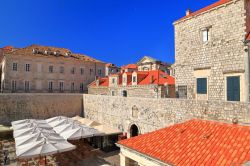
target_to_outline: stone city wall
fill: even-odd
[[[240,123],[249,124],[250,122],[250,103],[216,101],[196,100],[174,99],[132,98],[134,97],[125,98],[123,97],[118,97],[94,95],[84,94],[84,113],[85,117],[94,120],[98,121],[104,124],[110,125],[111,127],[119,129],[129,133],[130,127],[134,124],[138,126],[140,133],[145,133],[193,118],[197,118],[214,120],[223,121],[227,122],[232,123],[232,119],[237,118]]]
[[[51,117],[61,115],[72,117],[76,115],[81,115],[83,108],[82,94],[0,94],[0,124],[9,125],[11,121],[29,118],[42,119],[50,118]]]

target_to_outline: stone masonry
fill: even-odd
[[[62,115],[66,116],[71,117],[78,115],[82,115],[83,107],[83,99],[82,101],[83,96],[80,94],[33,94],[24,93],[20,94],[0,94],[0,124],[10,125],[11,121],[34,118],[35,119],[44,119],[56,116]]]
[[[235,117],[241,124],[248,125],[250,124],[250,103],[232,102],[227,102],[216,100],[212,101],[202,100],[173,99],[136,98],[132,97],[127,98],[98,95],[94,95],[84,94],[84,116],[87,118],[98,121],[104,124],[110,125],[111,127],[119,129],[129,134],[131,125],[136,124],[141,134],[156,130],[170,125],[194,118],[206,119],[226,122],[231,123]]]
[[[246,24],[248,24],[247,19],[249,12],[249,0],[231,0],[224,4],[202,12],[189,16],[188,15],[174,23],[175,31],[175,59],[176,57],[175,67],[176,87],[181,86],[187,86],[187,98],[190,99],[226,100],[225,76],[230,75],[237,75],[241,76],[241,101],[249,101],[249,92],[248,88],[249,82],[248,71],[249,61],[247,48],[244,43],[245,38],[248,32]],[[196,94],[196,80],[195,71],[209,70],[208,81],[208,92],[207,96],[200,96]],[[202,40],[202,31],[205,27],[209,29],[209,41],[205,43]]]

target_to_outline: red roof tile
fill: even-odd
[[[147,85],[152,84],[165,85],[163,84],[174,85],[175,83],[175,78],[159,70],[155,70],[153,71],[137,71],[137,85]],[[127,85],[132,85],[132,72],[126,72],[127,76]],[[118,74],[113,74],[109,76],[118,76],[119,78],[119,85],[123,84],[122,83],[122,77],[123,73],[116,73]],[[105,78],[107,79],[103,80],[105,79],[101,80],[106,82],[104,83],[106,84],[99,84],[99,86],[109,86],[108,80],[106,76]],[[90,86],[96,86],[95,81],[91,83]],[[151,81],[152,78],[152,83]]]
[[[214,165],[212,166],[221,165],[241,165],[250,160],[250,127],[246,126],[235,125],[217,122],[194,119],[183,123],[174,125],[166,128],[132,138],[120,141],[117,143],[119,144],[164,162],[174,165],[180,165],[184,166],[191,165]]]
[[[191,17],[199,14],[214,8],[229,2],[232,0],[220,0],[208,6],[197,11],[193,12],[188,15],[181,18],[182,19],[176,20],[178,21]]]
[[[137,69],[139,67],[135,64],[129,64],[125,66],[120,67],[123,69]]]

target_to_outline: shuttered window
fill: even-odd
[[[197,78],[197,94],[207,94],[207,78]]]
[[[240,101],[240,77],[238,76],[229,76],[231,77],[227,77],[227,100],[230,101]]]

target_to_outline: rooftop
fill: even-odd
[[[160,70],[154,70],[152,71],[135,71],[137,74],[137,85],[147,85],[152,84],[165,85],[163,84],[174,85],[175,83],[175,81],[174,77],[170,76],[166,73]],[[99,86],[109,86],[109,81],[108,77],[103,77],[105,78],[99,78]],[[128,78],[127,80],[128,80],[127,84],[130,85],[132,85],[132,72],[124,72],[127,74]],[[125,73],[116,73],[118,74],[113,74],[109,76],[118,76],[119,78],[119,85],[123,84],[122,83],[122,75]],[[95,81],[91,83],[90,86],[96,86],[96,81]]]
[[[250,127],[203,120],[194,119],[192,120],[178,124],[139,136],[117,142],[121,145],[138,152],[154,158],[165,163],[173,165],[200,165],[204,164],[211,165],[241,165],[250,160]]]
[[[194,12],[189,12],[191,13],[183,17],[176,21],[177,22],[185,19],[188,18],[195,16],[202,13],[210,10],[214,8],[219,7],[219,6],[227,3],[233,0],[218,0],[218,1],[210,5],[199,10]]]
[[[73,53],[68,49],[48,46],[36,45],[34,44],[27,47],[16,49],[10,52],[5,52],[7,53],[15,55],[19,55],[34,56],[45,56],[61,58],[78,60],[94,62],[97,62],[104,63],[100,61],[86,55]],[[10,46],[9,46],[2,48],[8,50],[12,48],[14,48]]]

